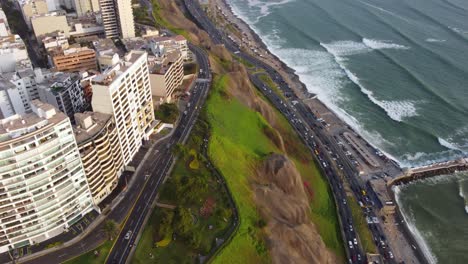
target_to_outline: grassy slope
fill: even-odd
[[[111,241],[106,240],[106,242],[105,242],[95,249],[88,252],[70,260],[69,260],[63,263],[65,264],[99,264],[104,263],[107,256],[110,250],[112,244]],[[99,256],[95,256],[94,253],[95,250],[99,252]]]
[[[354,196],[348,196],[347,199],[349,205],[352,213],[353,223],[354,221],[356,232],[358,233],[360,241],[362,245],[365,252],[377,253],[377,249],[375,243],[374,245],[373,237],[367,225],[367,222],[362,212],[362,208],[359,205]]]
[[[255,225],[259,218],[252,199],[250,186],[248,180],[252,173],[251,168],[269,152],[280,152],[263,132],[263,126],[269,126],[262,116],[244,105],[235,98],[226,98],[221,91],[225,89],[227,77],[223,77],[216,80],[211,94],[207,104],[207,111],[212,130],[212,135],[209,147],[209,154],[214,163],[223,173],[231,189],[240,211],[241,225],[239,231],[235,236],[232,241],[217,257],[213,262],[220,263],[257,263],[268,260],[268,256],[259,256],[255,249],[258,238],[248,230],[257,229]],[[289,155],[295,162],[300,172],[313,189],[314,199],[312,203],[311,216],[327,246],[339,256],[344,256],[334,207],[327,184],[321,176],[314,163],[310,160],[304,160],[303,153],[305,149],[283,116],[279,116],[282,135],[286,143],[296,145],[297,152]]]

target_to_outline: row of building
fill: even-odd
[[[185,38],[160,36],[158,31],[149,30],[141,37],[135,37],[130,0],[18,0],[24,18],[48,55],[50,68],[34,68],[23,40],[17,35],[12,35],[5,14],[0,9],[0,129],[0,252],[42,242],[62,233],[92,210],[100,212],[99,204],[114,191],[122,174],[142,145],[150,136],[159,122],[155,119],[154,109],[158,102],[170,101],[175,90],[182,85],[184,74],[183,63],[192,59]],[[94,38],[88,46],[70,43],[70,14],[58,8],[74,9],[77,15],[74,19],[101,21],[106,37],[121,37],[125,47],[117,48],[113,39]]]

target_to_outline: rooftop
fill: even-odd
[[[80,144],[92,139],[94,137],[102,130],[112,117],[113,115],[96,112],[85,112],[83,113],[76,113],[75,116],[76,123],[80,125],[78,125],[73,127],[77,143]]]
[[[117,64],[98,75],[92,80],[92,84],[104,85],[108,86],[114,82],[118,77],[128,70],[128,68],[140,58],[147,55],[145,51],[140,51],[132,50],[123,57]]]
[[[56,124],[68,118],[66,115],[56,109],[50,104],[44,103],[38,100],[33,100],[31,103],[33,111],[34,112],[21,115],[14,115],[10,117],[0,120],[0,142],[2,142],[2,145],[10,140],[16,139],[33,132],[47,125],[52,124]]]

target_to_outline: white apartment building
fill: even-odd
[[[124,165],[128,165],[142,144],[143,140],[148,140],[153,131],[155,125],[155,121],[147,61],[147,53],[143,51],[129,51],[120,62],[99,75],[92,79],[92,105],[93,111],[113,115],[115,120],[120,144],[122,150]]]
[[[183,62],[183,58],[180,52],[176,50],[172,51],[163,53],[161,57],[150,56],[148,61],[150,73],[150,80],[152,95],[156,97],[160,97],[163,101],[170,102],[172,99],[172,95],[175,90],[182,85],[184,76]]]
[[[31,67],[31,63],[25,44],[19,35],[10,35],[7,37],[0,37],[0,73],[16,71],[20,67]]]
[[[69,118],[50,105],[34,100],[32,104],[32,113],[12,116],[0,121],[0,252],[7,252],[10,246],[16,248],[41,242],[60,234],[83,217],[87,213],[93,210],[94,206],[93,202]]]
[[[126,0],[100,0],[100,6],[101,12],[106,38],[116,38],[120,36],[122,38],[131,38],[135,37],[135,29],[133,13],[132,5],[132,1]]]

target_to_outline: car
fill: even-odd
[[[343,199],[343,204],[347,204],[346,199]]]
[[[349,248],[352,249],[353,249],[353,245],[352,241],[349,241]]]
[[[356,256],[358,257],[358,261],[361,261],[361,255],[359,254]]]
[[[359,244],[357,243],[357,239],[355,238],[353,239],[354,245],[355,245]]]
[[[349,225],[349,230],[352,231],[353,231],[353,226],[351,225]]]
[[[125,240],[129,240],[130,239],[132,235],[132,231],[131,230],[127,232],[125,236]]]
[[[393,253],[389,251],[388,253],[390,258],[393,259],[394,258]]]

